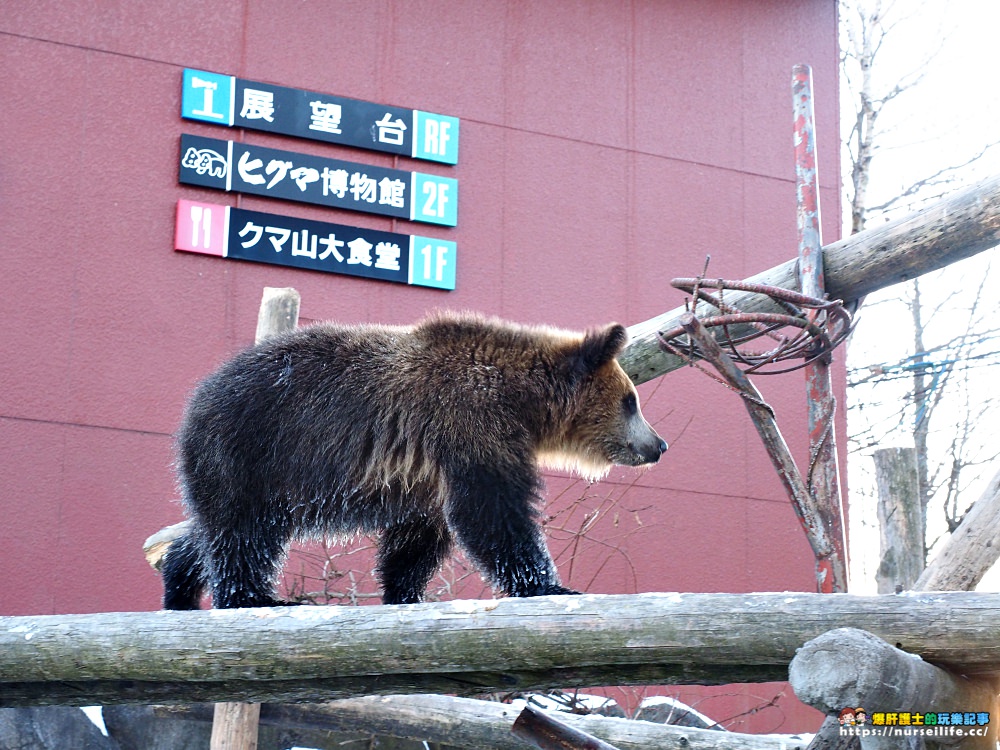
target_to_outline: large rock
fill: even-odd
[[[100,731],[80,708],[62,706],[45,706],[41,707],[7,708],[0,709],[0,748],[9,748],[13,750],[89,750],[120,750],[119,745]]]

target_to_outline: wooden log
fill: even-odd
[[[839,717],[830,715],[826,717],[806,750],[860,750],[860,743],[858,738],[851,736],[841,736]]]
[[[996,177],[955,193],[913,214],[862,232],[823,247],[823,262],[827,294],[831,299],[856,300],[874,291],[924,274],[989,249],[1000,243],[1000,177]],[[618,359],[634,382],[642,383],[684,366],[683,358],[663,352],[658,345],[657,332],[675,329],[686,309],[682,306],[630,327],[630,343]],[[749,281],[798,290],[797,262],[791,260],[752,277]],[[731,292],[726,295],[727,302],[748,311],[780,311],[768,299],[752,294]]]
[[[354,734],[364,733],[464,748],[468,750],[524,750],[524,743],[510,735],[510,729],[519,712],[517,706],[498,702],[434,695],[390,695],[353,698],[318,704],[262,704],[260,726],[272,725],[303,731],[327,731]],[[659,724],[654,722],[559,712],[552,712],[560,721],[624,750],[803,750],[809,736],[781,735],[755,735]],[[210,721],[213,715],[206,705],[178,707],[156,706],[157,715]]]
[[[878,517],[880,533],[880,561],[876,574],[878,593],[886,594],[913,588],[925,566],[925,527],[918,486],[915,453],[914,448],[887,448],[876,450],[873,455],[878,493]]]
[[[980,498],[975,502],[948,540],[917,580],[914,589],[922,591],[953,591],[974,589],[985,574],[996,562],[1000,553],[1000,542],[997,538],[997,530],[1000,526],[1000,471],[992,479]]]
[[[854,628],[842,628],[830,631],[806,643],[795,656],[789,667],[789,681],[799,699],[828,714],[835,714],[845,708],[865,708],[871,718],[866,727],[858,727],[862,750],[887,750],[891,748],[910,747],[909,738],[899,723],[899,714],[905,713],[912,725],[912,715],[932,712],[987,713],[994,721],[984,726],[967,727],[985,731],[982,735],[958,737],[954,734],[943,734],[940,740],[929,741],[930,746],[959,744],[970,750],[995,749],[997,736],[995,714],[997,687],[993,680],[959,677],[900,650],[874,635]],[[885,727],[885,733],[875,722],[875,713],[895,715],[895,727]]]
[[[147,538],[143,545],[143,553],[147,561],[155,570],[159,571],[162,563],[162,559],[172,543],[187,532],[191,525],[190,520],[185,520],[164,528]]]
[[[708,363],[715,367],[725,382],[741,396],[776,471],[790,499],[815,556],[816,566],[817,591],[824,593],[842,592],[847,590],[847,575],[846,562],[830,533],[833,523],[828,508],[824,508],[807,486],[793,459],[774,417],[774,413],[748,378],[723,351],[711,334],[692,313],[687,313],[680,318],[680,324]]]
[[[212,700],[311,701],[370,694],[435,692],[459,694],[623,684],[719,684],[784,680],[797,647],[834,627],[857,626],[962,675],[1000,671],[1000,594],[953,592],[877,597],[791,593],[592,595],[354,607],[318,606],[179,612],[168,611],[0,618],[0,706],[60,704],[183,702]]]
[[[940,553],[918,578],[912,588],[917,591],[950,590],[971,590],[996,561],[998,552],[995,530],[1000,522],[1000,472],[993,479],[981,498],[975,503]],[[839,729],[832,717],[828,717],[808,750],[843,748],[857,744],[857,738],[840,738]],[[894,473],[901,471],[900,462],[915,477],[912,449],[903,449],[899,455],[881,459],[883,463],[890,462],[895,465]],[[913,505],[919,504],[915,487],[910,490]],[[921,517],[920,546],[923,547],[923,525]],[[890,480],[884,476],[879,479],[880,483],[903,480]],[[917,527],[916,521],[908,520],[908,526]],[[880,574],[885,575],[880,564]]]

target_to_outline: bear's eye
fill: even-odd
[[[622,402],[625,413],[629,416],[635,416],[638,412],[638,404],[635,395],[630,393],[623,398]]]

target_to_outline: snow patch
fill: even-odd
[[[319,606],[303,605],[269,610],[270,616],[274,617],[281,616],[287,616],[297,620],[326,621],[337,618],[343,614],[345,607],[336,605],[330,606]]]
[[[481,604],[479,600],[454,600],[452,603],[452,611],[456,613],[467,614],[473,614],[480,611],[480,606]]]
[[[567,613],[576,611],[582,608],[582,602],[580,601],[580,597],[570,597],[566,603],[565,610]]]
[[[80,708],[90,720],[101,731],[104,736],[109,736],[103,719],[102,706],[87,706]]]

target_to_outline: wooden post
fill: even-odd
[[[997,561],[996,529],[1000,523],[1000,472],[997,473],[982,496],[973,506],[942,550],[913,585],[916,591],[929,591],[968,590],[974,588],[984,574]],[[809,750],[857,747],[858,738],[841,737],[835,717],[829,716],[819,731]],[[859,642],[853,641],[839,646],[843,651],[832,657],[839,660],[858,659],[868,661],[869,657],[849,652],[856,651]],[[995,696],[998,686],[991,682],[988,688]],[[910,449],[910,472],[914,476],[912,449]],[[914,506],[919,505],[915,487],[912,492]],[[887,674],[884,678],[889,683],[899,675]],[[864,699],[861,704],[867,703],[871,711],[872,699]],[[965,684],[967,677],[960,677],[960,683]],[[827,700],[826,704],[835,704],[837,700]],[[958,674],[964,674],[959,668]]]
[[[216,703],[210,746],[211,750],[257,750],[260,708],[260,703],[227,703]],[[295,289],[264,287],[258,317],[255,342],[259,343],[267,337],[296,328],[301,297]]]
[[[259,343],[270,336],[292,330],[297,327],[301,295],[293,288],[280,288],[264,287],[258,317],[255,339],[255,343]]]
[[[210,744],[211,750],[256,750],[258,744],[260,711],[261,705],[257,703],[216,703],[214,707],[214,716]]]
[[[160,571],[163,557],[173,541],[185,534],[191,525],[189,519],[164,528],[147,538],[143,545],[143,552],[147,561],[155,570]]]
[[[914,448],[888,448],[876,450],[873,455],[878,493],[878,517],[880,532],[880,561],[876,576],[879,594],[886,594],[911,589],[923,570],[925,563],[924,521],[917,484],[915,453]]]

